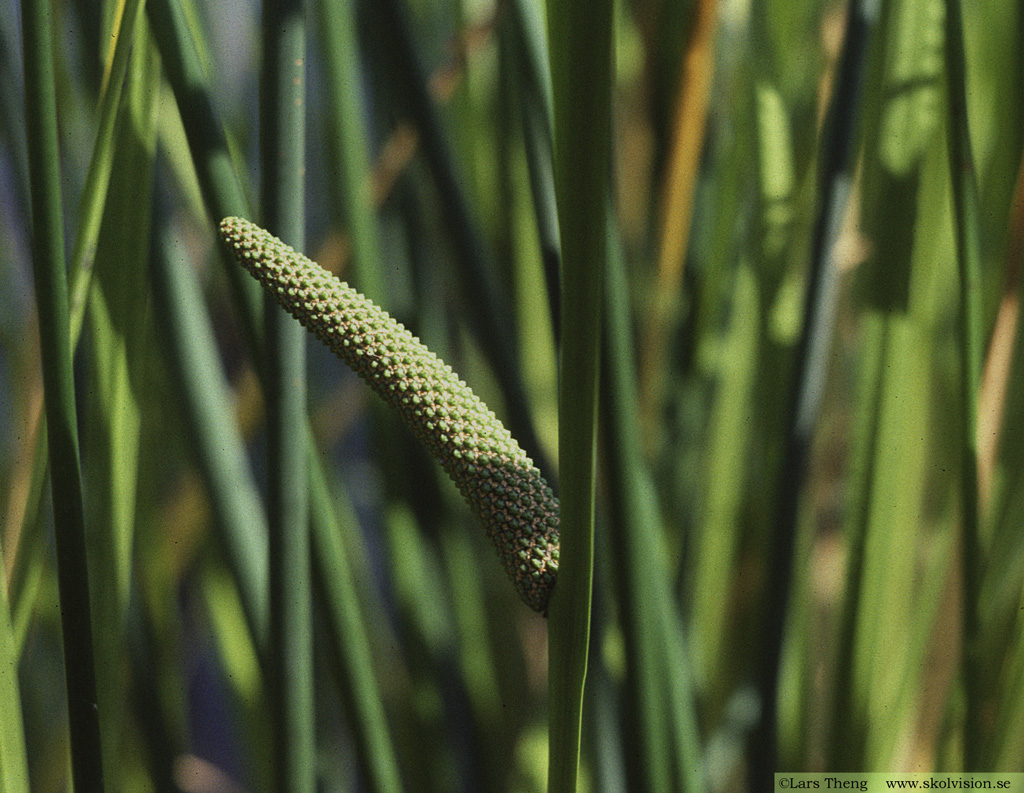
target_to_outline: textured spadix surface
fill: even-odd
[[[356,371],[384,400],[398,410],[404,420],[444,468],[484,526],[523,600],[536,611],[545,612],[556,578],[559,557],[558,502],[544,478],[494,414],[455,373],[395,319],[358,292],[263,229],[246,220],[232,217],[222,220],[219,232],[240,263],[271,293],[282,306]]]

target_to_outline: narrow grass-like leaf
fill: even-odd
[[[560,793],[573,793],[577,784],[584,681],[586,676],[593,574],[595,469],[602,302],[608,239],[606,234],[611,146],[611,97],[613,74],[613,3],[608,0],[583,5],[572,0],[551,0],[548,4],[548,37],[552,76],[555,183],[562,257],[559,398],[559,461],[562,490],[562,534],[564,551],[560,587],[554,600],[549,631],[549,750],[548,789]]]
[[[142,29],[136,25],[143,0],[126,0],[111,35],[113,48],[106,63],[98,111],[99,120],[95,141],[78,207],[79,217],[69,268],[70,292],[70,321],[73,344],[76,345],[84,317],[85,303],[93,268],[87,266],[94,256],[110,180],[116,138],[115,129],[122,88],[129,63],[129,57]]]
[[[76,789],[103,792],[102,755],[96,692],[90,597],[85,538],[85,522],[69,321],[54,76],[51,9],[49,0],[35,0],[22,6],[22,20],[26,105],[25,109],[32,209],[32,249],[51,465],[51,488],[60,596],[65,678],[70,732],[72,777]]]
[[[1024,634],[1018,621],[1015,631],[1013,650],[1014,654],[1007,670],[1006,678],[1009,682],[1005,692],[1007,696],[995,732],[997,737],[996,750],[992,752],[992,767],[1020,770],[1021,766],[1020,758],[1024,749]],[[1023,602],[1019,608],[1024,608]]]
[[[727,680],[717,672],[726,662],[730,636],[727,623],[731,611],[730,594],[735,578],[725,572],[734,569],[740,539],[742,498],[749,451],[746,444],[750,438],[746,430],[754,398],[754,376],[757,369],[758,337],[761,320],[760,294],[751,268],[742,265],[737,273],[729,331],[722,345],[716,399],[710,415],[707,448],[705,506],[693,573],[693,623],[696,634],[706,638],[694,652],[694,674],[703,695],[715,710],[724,703],[727,692],[713,690],[714,682]]]
[[[866,540],[875,483],[885,354],[888,343],[888,328],[886,324],[870,317],[862,330],[863,336],[859,399],[852,464],[851,506],[847,516],[846,537],[847,548],[844,597],[839,607],[831,711],[828,716],[827,766],[839,771],[862,767],[867,718],[859,691],[852,686],[855,645],[857,641],[857,615],[861,612]]]
[[[182,402],[203,478],[210,494],[219,540],[230,569],[235,576],[253,643],[261,655],[266,649],[269,618],[267,527],[259,496],[252,478],[244,446],[236,429],[227,384],[221,369],[213,334],[194,275],[189,271],[183,251],[165,237],[158,240],[152,266],[154,304],[160,326],[165,329],[172,373],[179,384]]]
[[[481,757],[482,789],[500,790],[506,775],[503,771],[507,757],[506,744],[501,739],[506,737],[500,727],[505,720],[497,677],[498,669],[492,654],[481,574],[475,558],[470,534],[453,528],[442,533],[442,561],[452,583],[452,611],[455,624],[455,644],[460,660],[460,672],[472,716],[471,738]]]
[[[47,560],[46,528],[43,524],[45,512],[45,498],[48,482],[48,445],[45,421],[39,421],[33,463],[20,533],[10,535],[20,540],[15,551],[5,549],[5,554],[15,554],[9,581],[9,598],[12,624],[19,656],[24,646]],[[10,556],[5,556],[5,563],[10,564]]]
[[[540,0],[516,0],[512,5],[512,12],[502,30],[506,35],[503,45],[518,91],[517,98],[521,115],[527,164],[533,199],[532,203],[547,289],[552,322],[557,340],[560,326],[559,318],[560,304],[559,272],[561,256],[552,158],[552,111],[551,80],[543,4]]]
[[[26,793],[30,791],[18,672],[18,650],[8,608],[7,587],[4,577],[0,573],[0,716],[3,720],[4,728],[0,733],[0,793]]]
[[[307,442],[314,553],[314,582],[327,611],[331,638],[330,651],[337,656],[338,682],[350,712],[359,763],[371,793],[385,793],[402,789],[397,763],[370,652],[367,626],[360,612],[350,565],[342,539],[338,518],[311,437]],[[355,522],[350,508],[346,519]]]
[[[966,698],[966,716],[964,730],[964,768],[974,771],[982,771],[982,753],[985,741],[983,682],[980,654],[980,588],[983,560],[978,511],[977,410],[984,330],[981,306],[981,288],[979,240],[979,203],[967,103],[967,75],[961,0],[946,0],[945,53],[948,122],[947,136],[954,211],[953,215],[960,282],[960,301],[958,317],[961,363],[962,466],[961,471],[963,592],[963,681]]]
[[[185,129],[204,200],[211,215],[216,218],[234,214],[248,214],[248,203],[232,162],[224,132],[211,100],[208,79],[203,68],[180,0],[151,0],[146,8],[160,52],[163,66],[174,93]],[[241,312],[249,343],[255,349],[262,338],[262,303],[257,289],[234,268],[228,268],[228,276]]]
[[[930,142],[941,129],[942,9],[940,0],[902,0],[881,6],[869,97],[875,99],[865,108],[865,158],[862,195],[863,231],[873,242],[871,255],[857,273],[867,304],[879,309],[905,311],[909,300],[910,274],[921,171]]]
[[[955,451],[943,452],[949,407],[934,387],[945,353],[941,306],[947,305],[953,279],[946,185],[940,140],[935,138],[922,174],[910,295],[908,314],[867,313],[862,319],[863,355],[856,403],[860,414],[855,426],[854,484],[847,526],[848,555],[845,594],[833,663],[836,671],[828,760],[838,769],[886,768],[899,759],[893,754],[899,737],[918,716],[920,697],[936,698],[935,682],[922,674],[929,645],[927,634],[942,613],[940,581],[947,570],[941,558],[952,547],[944,533],[953,529],[938,518],[951,512],[954,502],[946,498],[933,505],[930,489],[947,488],[952,480],[946,470],[956,470]],[[911,455],[899,452],[913,443],[929,443],[929,455]]]
[[[313,654],[305,422],[306,382],[305,333],[267,296],[265,306],[265,388],[267,400],[268,520],[271,559],[270,576],[271,613],[268,685],[271,697],[276,789],[282,793],[313,793],[316,783],[313,695]],[[267,224],[295,246],[303,247],[305,214],[305,18],[301,0],[263,0],[263,70],[261,84],[260,131],[263,211]]]
[[[120,95],[136,32],[137,13],[141,0],[130,0],[125,6],[114,34],[113,48],[107,66],[100,102],[98,127],[88,170],[79,202],[79,220],[69,264],[69,323],[72,352],[76,349],[81,333],[87,304],[86,297],[94,269],[91,265],[104,208],[111,170]],[[44,496],[43,477],[48,464],[45,427],[36,435],[35,458],[29,496],[32,507],[26,511],[24,527],[19,536],[28,538],[25,548],[13,548],[17,565],[22,563],[21,549],[31,557],[24,562],[26,568],[38,570],[42,533],[33,529],[33,517],[39,514],[39,499]],[[15,579],[16,583],[12,600],[15,615],[26,613],[22,578],[19,574]],[[22,620],[15,618],[16,634],[22,636]]]
[[[786,249],[793,221],[795,182],[790,121],[780,94],[774,86],[766,82],[759,82],[754,89],[758,124],[758,138],[759,192],[762,208],[761,222],[762,234],[761,255],[767,266],[777,265]],[[770,277],[775,273],[765,273]]]
[[[8,77],[4,90],[0,90],[0,136],[13,151],[22,152],[26,151],[26,133],[23,122],[24,97],[22,91],[24,84],[20,48],[15,43],[18,39],[18,27],[19,19],[14,4],[0,7],[0,71]],[[15,199],[18,206],[27,206],[29,186],[28,167],[24,157],[13,157]]]
[[[797,194],[792,115],[776,85],[759,78],[753,87],[757,120],[757,143],[760,212],[754,271],[758,274],[758,284],[764,304],[771,306],[772,296],[777,301],[795,284],[796,268],[791,266],[809,225],[807,217],[797,222]],[[794,597],[790,629],[794,634],[787,644],[787,655],[782,664],[779,679],[778,748],[780,769],[799,767],[791,761],[807,736],[808,690],[812,645],[802,639],[807,635],[810,612],[807,594],[808,567],[799,566],[794,577]],[[779,356],[788,356],[795,323],[781,323],[778,308],[764,318],[765,337],[756,340],[762,350],[758,356],[758,398],[751,402],[753,420],[762,425],[778,412],[772,397],[765,398],[765,392],[779,394],[786,377],[771,374],[777,371]],[[770,469],[778,458],[779,437],[775,428],[766,438],[761,451],[764,469]],[[798,525],[797,558],[806,558],[804,551],[809,550],[809,526],[803,521]],[[721,691],[734,687],[739,670],[726,664],[717,685]],[[759,491],[756,469],[747,468],[747,492]],[[771,495],[766,493],[744,501],[746,511],[759,502],[770,503]],[[733,708],[739,700],[732,696],[729,701]]]
[[[86,408],[85,445],[90,451],[83,467],[91,487],[86,500],[88,519],[94,623],[97,627],[96,644],[99,700],[104,738],[104,774],[113,786],[125,770],[126,703],[127,689],[125,633],[133,565],[142,413],[138,391],[142,388],[149,342],[148,256],[151,203],[138,198],[151,193],[155,146],[159,73],[155,50],[145,34],[138,40],[117,129],[111,172],[111,184],[96,248],[97,259],[87,314],[91,341],[88,350],[93,385]]]
[[[352,0],[320,0],[317,4],[324,47],[333,124],[333,133],[330,137],[341,175],[339,189],[352,247],[352,270],[354,283],[369,299],[387,309],[386,291],[380,267],[380,249],[372,196],[372,174],[361,99],[362,89],[362,75],[356,31],[355,4]]]
[[[801,332],[795,355],[795,367],[785,426],[785,452],[778,472],[775,529],[765,556],[765,569],[771,571],[771,584],[766,590],[762,645],[763,661],[758,664],[756,675],[758,692],[761,698],[761,714],[750,741],[751,775],[756,780],[766,780],[777,768],[777,687],[792,579],[800,496],[804,483],[811,437],[819,415],[833,333],[838,295],[838,274],[832,253],[852,184],[852,150],[860,98],[863,63],[871,22],[865,0],[850,0],[847,16],[847,25],[836,77],[836,86],[829,103],[821,134],[816,209],[810,267],[806,283]]]
[[[176,0],[155,0],[149,10],[166,68],[186,126],[186,136],[195,155],[199,180],[211,214],[216,214],[216,208],[230,208],[236,212],[244,211],[245,201],[240,181],[235,172],[206,87],[206,83],[182,9]],[[374,777],[382,790],[395,790],[396,764],[387,753],[379,754],[378,749],[386,744],[387,729],[381,719],[365,716],[355,728],[356,734],[367,734],[366,751],[374,751]],[[241,500],[232,511],[242,519],[231,524],[240,529],[246,526],[245,517],[258,507],[249,491],[230,494],[231,470],[243,463],[244,452],[239,448],[238,454],[220,461],[227,466],[224,490],[217,485],[212,492],[228,496],[230,504],[237,497]],[[240,308],[248,314],[246,325],[253,333],[257,351],[262,348],[262,302],[258,298],[258,287],[254,283],[251,289],[243,286],[236,289],[236,293],[246,295]],[[313,507],[313,529],[320,539],[313,545],[318,567],[322,570],[325,560],[319,558],[328,539],[322,536],[330,527],[328,510],[330,506],[321,498]],[[344,603],[350,618],[359,610],[350,592],[345,590],[334,575],[319,575],[330,603]],[[206,447],[211,454],[211,463],[219,458],[215,441]],[[210,419],[228,408],[225,402],[220,409],[211,406]],[[260,612],[263,602],[258,598],[250,606],[250,611]],[[256,592],[252,585],[242,584],[242,593],[248,588]],[[363,712],[373,711],[372,706],[364,703]],[[360,686],[360,678],[356,675],[351,684]],[[372,688],[361,689],[369,698]],[[238,441],[232,441],[227,448],[234,449]],[[313,458],[313,464],[319,467],[319,460]],[[200,410],[198,415],[201,419],[206,411]]]
[[[524,386],[531,405],[541,442],[552,449],[557,445],[557,351],[558,339],[554,322],[557,316],[558,293],[551,292],[548,270],[553,267],[554,281],[557,287],[559,257],[557,235],[546,243],[540,240],[541,230],[536,227],[536,217],[541,210],[535,207],[538,199],[534,190],[532,199],[525,167],[513,168],[511,176],[514,194],[512,213],[513,240],[512,247],[515,264],[514,292],[519,333]],[[553,228],[557,230],[552,181],[550,210],[553,216]],[[548,180],[553,180],[549,151],[545,158]],[[554,258],[549,262],[547,248],[550,243]],[[546,120],[543,129],[550,130]]]
[[[454,636],[451,613],[435,598],[426,598],[422,595],[440,575],[440,563],[436,553],[429,547],[418,526],[413,511],[406,506],[396,504],[388,508],[384,518],[389,552],[392,558],[391,571],[401,630],[407,644],[407,651],[413,662],[411,669],[411,716],[416,730],[404,752],[407,765],[413,769],[409,775],[416,778],[424,791],[457,787],[456,748],[452,733],[444,727],[444,697],[440,684],[441,670],[437,667],[453,652]]]
[[[601,410],[607,422],[608,477],[612,524],[609,531],[620,595],[619,610],[627,657],[625,728],[622,737],[631,786],[639,790],[667,790],[696,791],[702,787],[689,659],[683,647],[679,612],[670,594],[674,590],[665,557],[663,529],[657,501],[641,451],[639,407],[629,314],[628,283],[617,239],[610,242],[606,299],[607,329],[605,336]],[[648,619],[633,619],[636,614],[654,615]],[[756,310],[750,317],[757,326]]]
[[[928,331],[918,317],[877,319],[887,325],[882,367],[884,374],[878,411],[878,441],[864,543],[864,562],[856,620],[856,641],[853,647],[853,674],[850,683],[854,700],[847,723],[863,726],[862,756],[853,758],[850,767],[885,769],[894,762],[894,738],[912,716],[912,711],[895,712],[893,705],[904,674],[910,668],[909,643],[915,612],[916,548],[923,529],[920,518],[928,467],[924,456],[909,457],[901,452],[913,439],[924,437],[927,433],[929,360],[921,353],[929,347]]]
[[[1001,700],[989,758],[993,768],[1015,768],[1016,758],[1024,756],[1024,624],[1022,617],[1021,583],[1024,579],[1024,535],[1018,530],[1024,519],[1024,354],[1024,326],[1019,321],[1020,279],[1024,247],[1024,163],[1018,166],[1017,183],[1011,215],[1006,287],[986,363],[986,388],[993,410],[980,409],[979,420],[984,415],[993,426],[1001,424],[991,478],[991,495],[986,512],[992,533],[990,555],[981,601],[986,604],[985,646],[995,663],[1007,659],[1000,666],[1010,683],[1007,695]],[[1013,330],[1012,347],[1007,351],[999,335]],[[997,386],[991,370],[1003,368],[1005,380]],[[982,430],[980,442],[987,436]]]

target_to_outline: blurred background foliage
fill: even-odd
[[[763,790],[772,770],[1024,770],[1024,349],[1017,320],[1024,221],[1024,10],[1012,0],[964,3],[962,26],[941,0],[624,0],[616,6],[613,163],[599,451],[595,597],[583,734],[583,790]],[[267,588],[266,447],[261,390],[262,306],[246,276],[215,245],[214,224],[227,213],[258,219],[260,4],[156,0],[55,0],[52,9],[60,154],[104,772],[109,790],[259,791],[270,788],[265,673]],[[543,5],[538,0],[310,0],[307,5],[306,251],[404,321],[487,401],[552,481],[557,481],[558,232],[552,192],[549,82]],[[546,761],[546,621],[521,606],[456,491],[408,434],[323,347],[308,344],[318,781],[322,790],[543,790]],[[27,0],[0,4],[0,257],[0,792],[68,788],[68,745],[32,266],[20,17]],[[956,111],[956,92],[966,94],[968,146]],[[966,69],[949,46],[962,34]]]

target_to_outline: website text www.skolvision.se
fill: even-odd
[[[931,790],[935,791],[992,790],[1004,793],[1024,793],[1024,773],[835,773],[805,773],[775,774],[775,791],[830,791],[853,790],[865,792],[870,791]]]

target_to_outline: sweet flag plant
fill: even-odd
[[[400,323],[373,302],[265,230],[244,219],[229,216],[220,223],[220,234],[241,265],[290,313],[355,371],[376,393],[399,412],[404,421],[446,471],[482,523],[524,603],[544,614],[556,579],[559,556],[558,501],[537,468],[499,420],[458,376]]]

